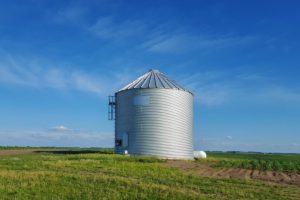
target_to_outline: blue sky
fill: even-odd
[[[296,1],[174,1],[98,1],[7,1],[0,1],[0,145],[61,146],[76,146],[85,147],[94,146],[109,147],[113,146],[113,122],[107,120],[107,96],[152,68],[157,69],[195,93],[195,148],[203,150],[233,150],[277,152],[300,152],[300,36],[300,18],[299,11],[300,3]]]

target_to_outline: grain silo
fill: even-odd
[[[193,94],[173,81],[168,78],[157,70],[151,70],[117,92],[109,98],[109,118],[115,120],[115,152],[118,154],[147,155],[170,159],[193,159]]]

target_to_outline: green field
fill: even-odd
[[[203,177],[189,175],[177,169],[167,167],[163,165],[164,161],[148,157],[132,157],[108,154],[111,150],[90,153],[89,149],[85,155],[81,153],[85,151],[80,151],[79,154],[64,154],[69,152],[55,153],[36,153],[27,155],[9,156],[0,156],[0,199],[5,199],[9,200],[14,199],[66,199],[300,199],[300,190],[299,186],[264,182],[260,181]],[[223,159],[218,155],[210,155],[211,159]]]
[[[211,166],[217,167],[240,168],[258,170],[264,170],[277,171],[293,173],[300,173],[300,154],[260,154],[238,153],[214,153],[210,152],[212,153],[208,153],[208,159],[204,160],[200,160],[200,162],[208,162],[215,163]]]

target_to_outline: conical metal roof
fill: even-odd
[[[147,72],[147,73],[141,76],[137,79],[119,90],[120,91],[132,89],[137,89],[141,88],[145,89],[149,88],[158,88],[171,89],[175,89],[179,90],[186,91],[192,94],[193,93],[178,84],[175,81],[171,80],[168,78],[163,74],[157,70],[151,69]]]

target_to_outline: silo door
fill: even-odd
[[[124,147],[124,148],[128,146],[128,133],[126,132],[119,132],[117,135],[116,142],[116,146],[120,146]]]
[[[123,147],[127,147],[128,145],[128,134],[129,133],[125,132],[123,134],[123,140],[122,145]]]

